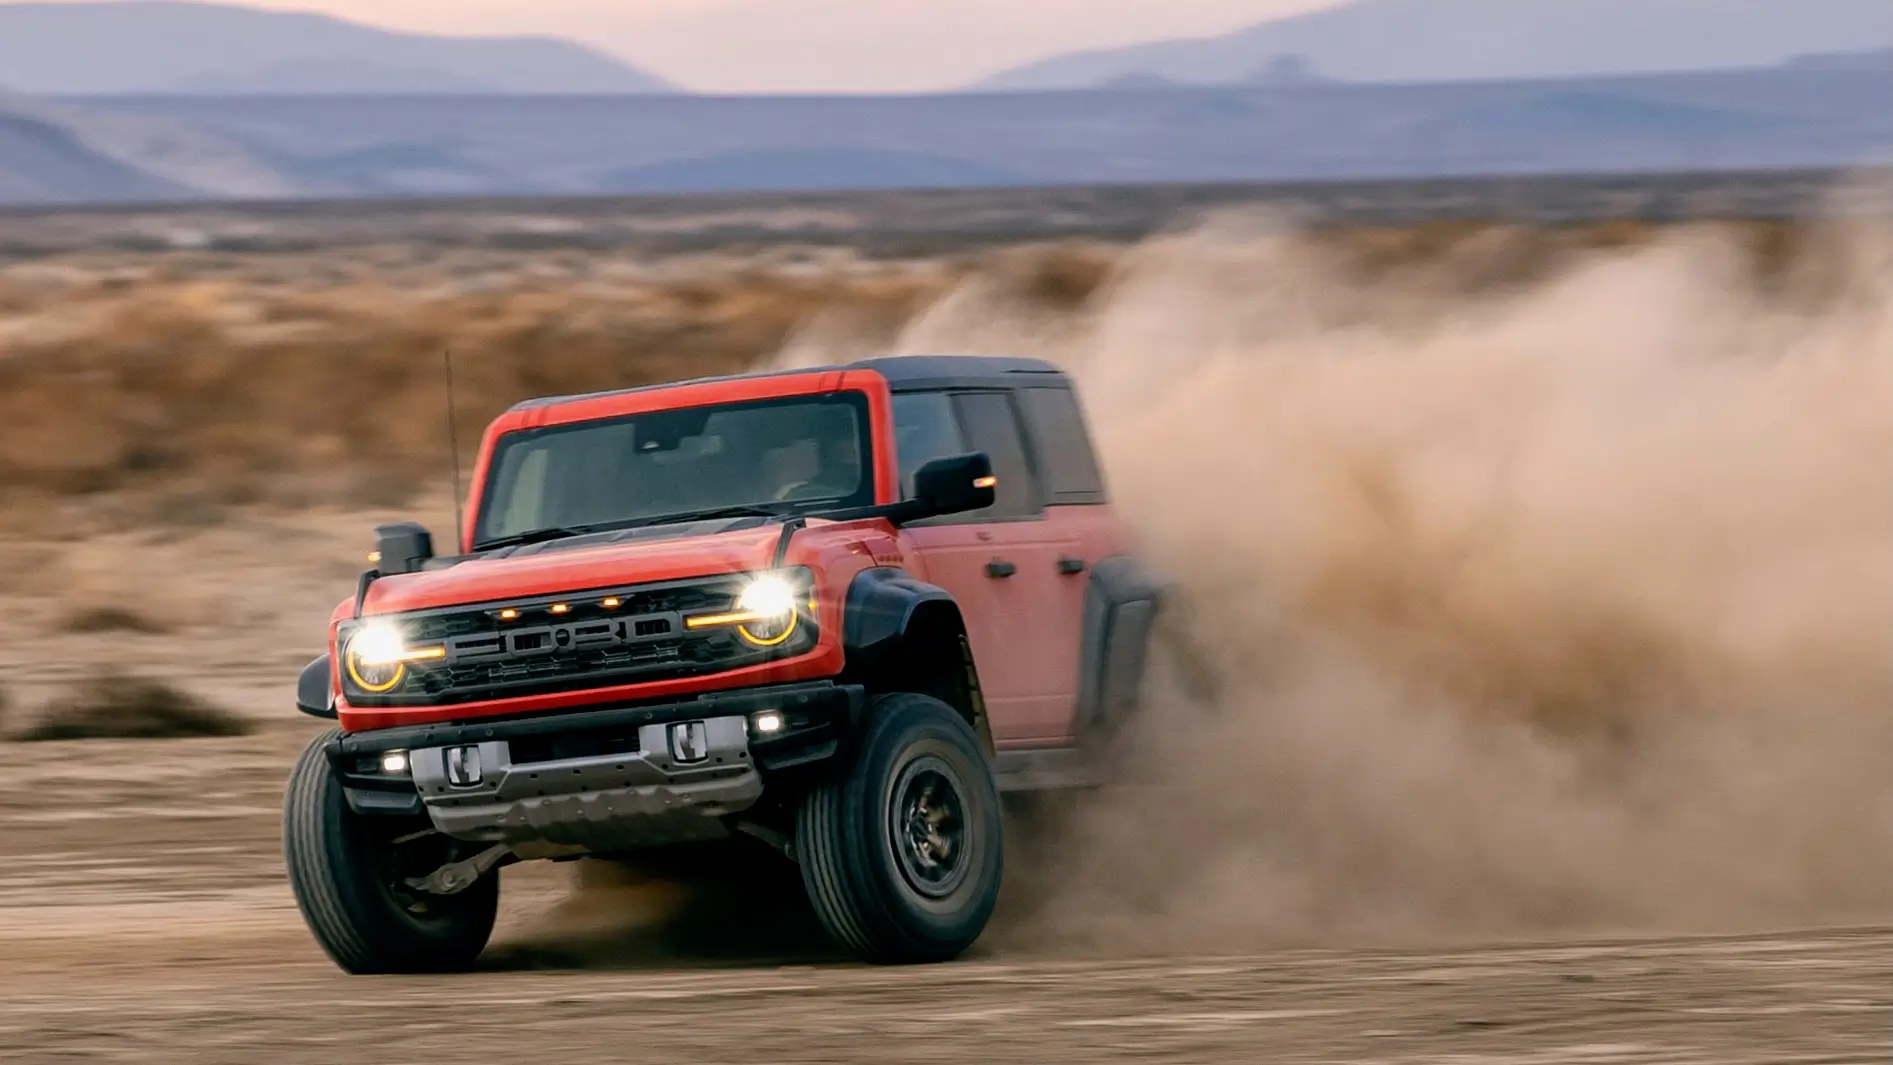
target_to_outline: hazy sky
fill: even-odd
[[[959,85],[1007,66],[1061,51],[1220,32],[1272,18],[1334,4],[1339,0],[246,0],[251,6],[319,11],[390,28],[461,34],[552,34],[581,40],[692,89],[707,91],[923,91]]]

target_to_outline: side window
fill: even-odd
[[[1065,388],[1031,388],[1019,393],[1027,423],[1031,427],[1041,468],[1053,503],[1100,503],[1104,501],[1104,485],[1080,407],[1072,391]]]
[[[925,463],[934,459],[965,453],[971,449],[964,443],[950,397],[945,392],[895,394],[891,399],[902,498],[911,498],[914,474]]]
[[[1031,467],[1011,398],[1004,392],[975,392],[955,395],[954,402],[969,450],[985,452],[990,458],[998,483],[993,507],[959,517],[962,522],[1038,516],[1042,508],[1042,498]]]

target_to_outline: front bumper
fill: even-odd
[[[768,775],[832,759],[841,751],[865,700],[861,688],[823,682],[708,693],[686,701],[461,724],[418,726],[339,734],[326,751],[359,814],[427,814],[438,830],[464,840],[515,845],[540,842],[604,852],[726,835],[725,818],[749,808],[761,797]],[[752,716],[765,710],[780,713],[783,727],[770,735],[753,732]],[[382,757],[396,751],[406,753],[407,772],[391,774],[381,768]],[[681,749],[674,728],[689,730]]]

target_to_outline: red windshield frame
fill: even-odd
[[[485,430],[463,514],[460,553],[472,553],[475,533],[473,518],[479,514],[491,474],[492,460],[503,437],[517,431],[621,417],[664,410],[856,391],[865,395],[870,419],[871,460],[875,503],[881,506],[898,500],[898,463],[895,455],[890,390],[885,379],[877,372],[859,369],[818,371],[708,380],[666,387],[602,394],[511,410],[492,421]]]

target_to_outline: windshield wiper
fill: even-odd
[[[629,523],[616,522],[547,527],[483,541],[475,545],[475,551],[485,551],[540,543],[599,532],[735,517],[762,517],[780,519],[787,516],[787,510],[756,505],[736,505],[661,515]]]
[[[640,527],[644,527],[737,517],[749,517],[784,518],[787,512],[782,508],[773,508],[756,505],[735,505],[661,515],[638,522]]]
[[[547,527],[483,541],[474,545],[476,551],[485,551],[534,544],[583,535],[600,530],[597,526],[585,525],[560,527]]]

